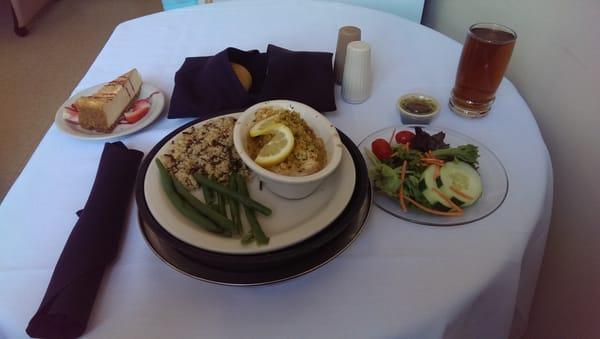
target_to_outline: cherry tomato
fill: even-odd
[[[372,148],[372,152],[376,155],[379,160],[383,160],[388,158],[391,157],[391,156],[393,152],[390,145],[387,140],[380,138],[373,141],[371,146]]]
[[[415,134],[409,131],[400,131],[395,135],[395,139],[398,144],[405,144],[412,141],[411,140],[415,137]]]

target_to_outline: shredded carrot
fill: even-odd
[[[404,199],[404,186],[402,185],[400,189],[398,197],[400,202],[401,209],[405,212],[407,211],[407,208]]]
[[[466,199],[472,200],[474,198],[470,196],[454,187],[455,186],[451,186],[450,189],[451,190],[458,195]]]
[[[403,145],[405,146],[405,150],[408,152],[410,149],[410,142],[407,142]]]
[[[421,158],[422,161],[427,161],[431,162],[444,163],[444,161],[439,159],[431,158]]]
[[[463,214],[463,212],[459,211],[443,212],[428,208],[418,203],[406,195],[405,199],[418,208],[424,211],[435,215],[446,216],[459,216]]]
[[[446,203],[452,207],[452,210],[462,212],[462,209],[457,205],[449,198],[438,189],[434,187],[434,188],[431,189],[442,198]]]
[[[436,159],[422,158],[421,161],[426,164],[429,164],[441,166],[445,164],[444,163],[442,160]]]
[[[401,187],[399,193],[399,198],[401,207],[404,212],[408,211],[407,210],[406,205],[404,201],[404,182],[406,174],[407,165],[407,161],[405,160],[404,159],[403,164],[401,170]]]
[[[434,154],[433,154],[431,150],[430,150],[425,153],[426,157],[427,158],[440,160],[436,158]]]

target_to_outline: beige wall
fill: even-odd
[[[553,160],[555,190],[552,222],[542,269],[530,318],[527,338],[600,338],[600,0],[521,0],[492,1],[488,0],[427,0],[423,19],[423,23],[461,42],[469,25],[476,22],[498,22],[513,28],[519,36],[507,76],[517,87],[534,113],[550,151]]]

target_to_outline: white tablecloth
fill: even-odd
[[[445,105],[434,125],[458,130],[481,141],[496,153],[509,173],[509,195],[501,207],[487,218],[461,227],[442,228],[426,227],[402,221],[375,207],[361,236],[347,251],[327,265],[311,273],[283,283],[258,287],[228,287],[198,281],[172,270],[152,254],[139,231],[134,203],[119,258],[104,278],[86,334],[94,338],[160,338],[173,337],[236,338],[501,338],[520,332],[526,324],[549,223],[552,197],[552,171],[547,150],[530,110],[513,85],[505,80],[499,89],[492,113],[482,120],[466,120],[450,112]],[[229,2],[155,14],[120,24],[74,92],[105,81],[132,67],[137,67],[145,80],[172,94],[174,74],[187,56],[211,55],[227,47],[265,50],[268,43],[295,50],[335,51],[338,27],[351,24],[362,28],[363,39],[372,45],[374,80],[372,96],[364,104],[350,105],[338,99],[338,110],[327,116],[356,143],[375,130],[401,122],[394,105],[398,95],[416,90],[432,94],[445,104],[452,87],[461,46],[436,32],[390,14],[341,4],[303,1],[259,3]],[[29,320],[39,306],[55,264],[76,219],[75,212],[83,206],[92,185],[103,143],[74,140],[52,125],[0,207],[0,337],[23,337]],[[147,152],[163,136],[189,120],[167,120],[164,116],[138,134],[122,138],[127,146]]]

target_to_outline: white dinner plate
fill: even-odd
[[[168,140],[156,154],[152,160],[144,178],[144,193],[147,205],[151,213],[158,223],[169,233],[180,240],[198,248],[219,253],[234,254],[254,254],[270,252],[295,244],[314,235],[328,226],[346,207],[353,193],[356,179],[355,166],[349,153],[345,147],[341,163],[332,175],[323,181],[316,191],[304,199],[294,200],[285,199],[269,191],[266,187],[260,188],[259,180],[254,176],[247,186],[251,197],[272,209],[272,215],[266,216],[257,213],[258,220],[266,234],[271,238],[267,245],[259,246],[254,242],[247,245],[242,245],[239,238],[228,238],[211,233],[196,225],[177,211],[164,192],[160,183],[159,173],[154,159],[165,153],[169,145]],[[219,117],[199,122],[192,126],[199,126]],[[201,194],[198,189],[194,194],[201,199]],[[243,212],[244,228],[248,225]],[[237,116],[238,113],[225,116]]]
[[[113,131],[109,133],[103,133],[85,129],[78,125],[68,122],[64,117],[65,113],[65,107],[71,106],[79,97],[84,96],[91,95],[98,91],[104,84],[100,84],[87,89],[83,90],[70,98],[63,103],[56,113],[55,118],[55,122],[59,129],[65,133],[75,138],[93,140],[104,140],[111,139],[130,134],[138,131],[147,126],[160,116],[165,104],[164,94],[156,87],[147,83],[143,83],[140,92],[139,99],[144,99],[156,92],[150,99],[151,107],[147,114],[141,119],[135,123],[131,124],[118,124]]]

